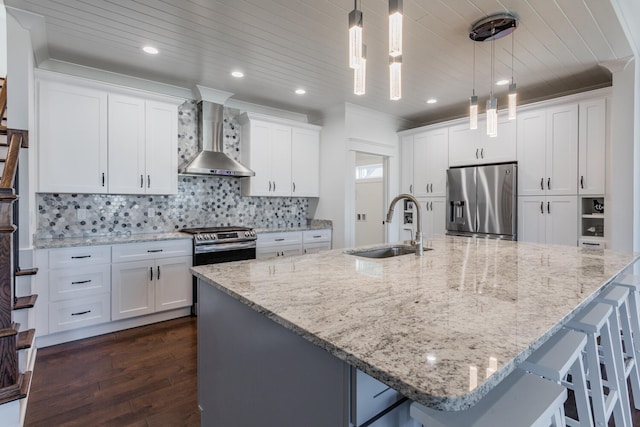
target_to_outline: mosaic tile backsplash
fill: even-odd
[[[239,178],[199,176],[178,176],[178,194],[169,196],[139,195],[59,194],[42,193],[35,195],[38,209],[36,238],[55,238],[169,232],[188,227],[238,225],[259,228],[295,227],[306,225],[309,202],[307,198],[289,198],[243,197]],[[184,165],[197,154],[197,112],[195,101],[188,101],[179,108],[178,143],[179,166]],[[224,152],[238,160],[240,153],[240,128],[235,119],[239,114],[239,110],[225,109],[224,126]],[[84,209],[84,219],[78,219],[78,209]]]

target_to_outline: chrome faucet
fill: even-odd
[[[404,193],[395,197],[391,202],[387,213],[386,220],[389,224],[392,220],[395,205],[399,200],[406,199],[412,201],[417,211],[417,225],[416,230],[415,239],[411,241],[411,245],[416,247],[416,256],[423,256],[424,248],[423,250],[422,224],[422,218],[421,209],[420,205],[418,201],[413,195]]]

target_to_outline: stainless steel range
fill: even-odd
[[[256,259],[256,242],[257,238],[255,230],[246,227],[232,226],[218,227],[188,228],[179,230],[193,235],[193,258],[192,265],[196,266],[252,259]],[[194,304],[192,310],[192,315],[197,315],[198,311],[197,306],[197,280],[194,276],[193,283],[193,298]]]
[[[193,266],[251,259],[255,259],[256,253],[256,242],[257,238],[254,230],[246,227],[229,226],[227,227],[215,227],[193,228],[182,229],[181,231],[193,235]]]

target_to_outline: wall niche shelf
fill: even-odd
[[[606,210],[604,204],[604,196],[590,196],[588,197],[581,197],[580,202],[580,212],[581,212],[579,245],[582,247],[599,249],[603,249],[607,247],[607,243],[604,228]]]

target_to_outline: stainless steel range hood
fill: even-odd
[[[199,127],[198,146],[199,152],[194,159],[179,171],[180,174],[189,175],[207,175],[241,177],[245,177],[256,176],[254,172],[242,164],[223,153],[223,105],[203,100],[197,104],[198,121]]]

